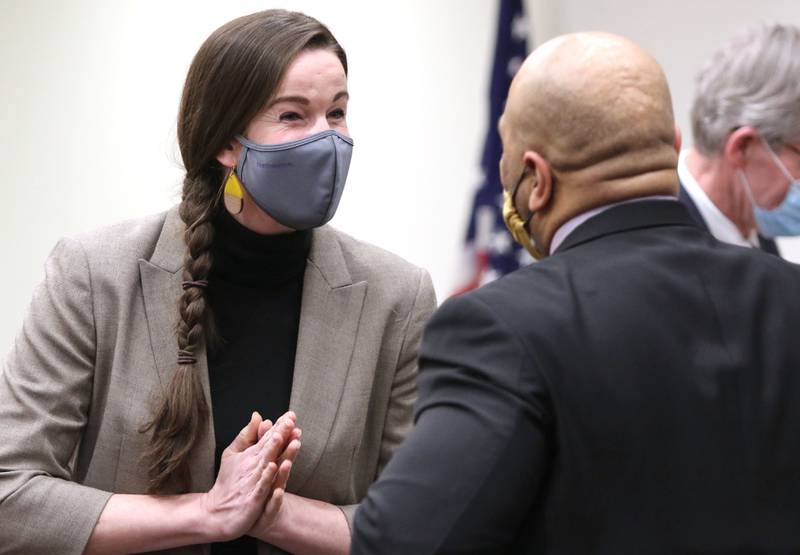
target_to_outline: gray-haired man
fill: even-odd
[[[697,222],[722,241],[745,246],[759,246],[766,251],[779,254],[772,238],[779,236],[800,235],[800,27],[772,24],[746,29],[716,51],[697,77],[697,87],[692,113],[693,148],[681,154],[678,170],[681,183],[680,198]]]

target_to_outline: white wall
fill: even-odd
[[[408,0],[388,2],[306,0],[285,2],[238,0],[219,1],[89,0],[2,0],[0,24],[0,166],[2,170],[0,236],[0,260],[5,261],[0,284],[0,357],[7,351],[20,324],[35,284],[41,279],[43,261],[58,238],[108,223],[166,209],[177,201],[181,174],[175,139],[175,120],[182,82],[194,52],[211,31],[231,18],[270,6],[302,10],[327,23],[349,53],[351,101],[348,116],[356,147],[347,188],[334,224],[343,230],[383,246],[430,270],[440,298],[446,296],[458,281],[462,239],[487,121],[486,88],[493,47],[496,3],[489,0]],[[652,52],[664,66],[672,86],[678,120],[686,130],[693,75],[714,46],[746,22],[767,18],[800,23],[800,3],[795,0],[645,2],[638,0],[526,0],[537,41],[574,30],[603,29],[627,35]],[[790,255],[800,261],[800,242],[794,241]]]
[[[391,250],[430,270],[439,296],[444,298],[454,286],[472,187],[478,178],[477,166],[487,122],[485,92],[494,38],[495,3],[483,0],[405,0],[401,2],[259,1],[210,1],[2,0],[0,23],[0,165],[3,169],[0,193],[4,213],[0,223],[0,260],[5,261],[0,290],[0,354],[8,350],[18,329],[48,253],[60,237],[116,221],[164,210],[178,201],[181,176],[175,122],[181,88],[188,66],[199,45],[216,27],[237,16],[272,6],[306,11],[328,25],[348,52],[350,71],[348,121],[356,145],[347,186],[334,226]]]

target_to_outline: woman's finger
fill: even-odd
[[[269,440],[271,436],[276,430],[280,430],[286,419],[281,418],[276,421],[274,425],[270,423],[268,427],[264,425],[264,422],[261,423],[257,431],[258,439],[256,443],[252,445],[250,449],[251,453],[257,456],[261,457],[261,452]]]
[[[267,435],[259,447],[258,457],[271,461],[275,461],[284,450],[289,441],[290,434],[294,428],[294,422],[289,419],[282,419],[279,423],[274,426]]]
[[[266,497],[270,490],[278,468],[277,464],[273,462],[269,462],[263,470],[259,479],[254,489],[257,496],[261,498]]]
[[[296,414],[292,411],[291,410],[286,412],[280,417],[282,418],[291,419],[293,423],[296,422]]]
[[[262,422],[259,426],[258,431],[258,438],[259,440],[272,428],[273,424],[271,420],[267,419]]]
[[[289,444],[276,462],[279,465],[284,461],[288,460],[294,463],[301,447],[301,442],[296,439],[292,439]]]
[[[274,518],[278,513],[281,507],[284,496],[285,490],[283,489],[273,489],[272,494],[267,504],[267,507],[265,511],[270,517],[270,518]]]
[[[239,453],[244,451],[258,441],[258,430],[262,422],[261,415],[257,412],[253,412],[250,420],[248,423],[233,440],[227,449],[230,452]]]
[[[278,491],[282,491],[286,489],[292,466],[292,461],[288,460],[284,460],[278,468],[277,477],[273,485],[273,494]]]

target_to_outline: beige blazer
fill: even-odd
[[[80,554],[111,492],[144,493],[147,475],[139,460],[148,438],[137,431],[150,416],[153,403],[175,370],[177,345],[175,333],[184,252],[183,225],[174,209],[167,213],[117,225],[58,243],[46,264],[46,277],[36,291],[22,329],[4,362],[0,378],[0,553]],[[416,389],[416,354],[423,326],[436,305],[429,274],[398,257],[325,226],[315,231],[305,273],[297,350],[290,404],[303,430],[303,446],[292,472],[288,491],[339,505],[351,524],[357,504],[408,431]],[[211,424],[192,458],[193,491],[207,491],[213,483],[214,432]],[[173,550],[169,553],[208,553],[207,545]],[[205,355],[199,365],[207,395],[209,387]],[[262,544],[260,553],[279,552]]]

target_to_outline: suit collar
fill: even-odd
[[[340,244],[333,229],[326,225],[313,231],[311,249],[309,253],[309,261],[319,272],[328,287],[332,289],[352,285],[352,280]]]
[[[303,447],[291,473],[290,488],[297,492],[310,479],[328,443],[343,395],[354,350],[367,286],[365,280],[354,284],[336,232],[328,226],[313,230],[312,242],[304,277],[300,322],[290,403],[290,408],[298,414],[298,424],[303,430]],[[167,386],[176,368],[177,342],[175,333],[178,315],[177,302],[181,294],[182,266],[186,249],[183,237],[185,226],[175,208],[167,213],[161,233],[150,259],[139,261],[146,316],[155,363],[162,389]],[[210,488],[213,483],[214,423],[210,422],[202,443],[197,448],[191,466],[195,489]],[[198,355],[198,368],[206,396],[210,399],[207,360],[204,352]]]
[[[298,415],[298,425],[303,430],[301,454],[294,465],[289,484],[292,491],[300,491],[309,480],[331,438],[334,422],[337,418],[355,348],[359,325],[368,284],[364,281],[353,283],[337,234],[332,228],[324,227],[315,230],[304,279],[299,332],[290,404],[290,408]]]
[[[149,260],[139,259],[140,277],[150,342],[161,391],[168,386],[177,367],[177,353],[178,349],[176,332],[178,320],[177,302],[182,292],[181,288],[183,260],[186,250],[183,238],[185,227],[178,214],[177,209],[173,208],[166,215],[160,236]],[[207,491],[214,483],[214,448],[215,440],[213,422],[210,418],[205,431],[190,458],[193,491]],[[210,400],[210,390],[207,363],[204,353],[198,353],[197,369],[206,398]]]
[[[674,196],[660,195],[653,195],[651,196],[629,199],[599,206],[582,213],[570,219],[557,229],[551,241],[550,250],[556,252],[563,241],[567,237],[584,222],[605,211],[619,205],[635,202],[640,202],[650,200],[674,200]]]
[[[681,181],[679,191],[679,201],[683,203],[695,224],[702,229],[706,231],[710,231],[707,224],[700,213],[695,203]]]
[[[313,230],[311,250],[308,257],[310,262],[316,267],[329,287],[334,288],[350,285],[352,281],[339,243],[336,237],[336,233],[329,225]],[[183,268],[183,260],[186,250],[184,239],[185,225],[179,215],[176,207],[167,212],[162,230],[152,255],[149,260],[150,264],[170,273],[176,273]]]
[[[162,230],[157,241],[155,248],[149,260],[152,265],[170,273],[175,273],[182,269],[184,256],[186,252],[186,246],[184,240],[184,235],[186,227],[179,215],[177,207],[174,207],[167,212]]]
[[[608,209],[586,221],[574,230],[563,242],[554,254],[559,253],[586,242],[611,234],[637,229],[671,225],[691,226],[696,227],[685,206],[676,201],[666,200],[656,200],[622,204]]]
[[[176,332],[178,320],[177,302],[182,292],[181,288],[183,259],[186,249],[183,239],[184,227],[176,208],[167,212],[163,226],[150,260],[140,259],[139,264],[145,310],[155,362],[162,388],[166,388],[175,370],[177,356],[177,343]]]
[[[764,237],[758,233],[758,239],[760,248],[766,252],[773,255],[780,256],[780,252],[778,249],[776,242],[772,239]]]
[[[687,190],[681,182],[679,193],[679,199],[686,207],[689,213],[696,225],[705,231],[711,232],[707,223],[701,214],[696,204]],[[766,252],[777,256],[781,256],[776,243],[773,239],[766,238],[759,233],[758,236],[759,247]]]

